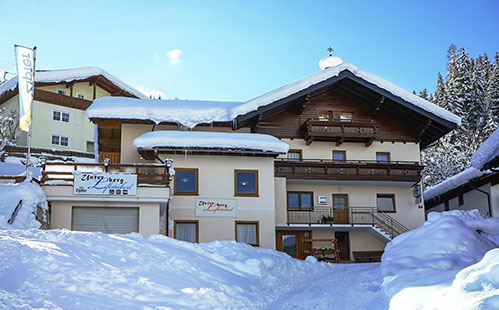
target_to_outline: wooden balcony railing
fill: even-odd
[[[304,134],[304,138],[308,146],[313,141],[335,141],[337,145],[339,145],[344,142],[364,142],[368,147],[376,137],[377,139],[378,129],[378,124],[373,120],[359,120],[351,121],[329,120],[308,119],[303,126]]]
[[[42,165],[42,173],[41,184],[57,184],[66,182],[72,184],[74,177],[73,171],[86,172],[98,172],[121,173],[137,174],[137,185],[168,186],[170,179],[166,166],[162,164],[142,164],[138,163],[130,164],[116,164],[112,163],[105,165],[102,163],[77,163],[55,162],[52,162]]]
[[[316,179],[339,180],[361,180],[384,181],[397,181],[418,182],[421,178],[421,172],[423,168],[418,162],[396,161],[385,162],[371,161],[336,161],[316,159],[296,160],[276,159],[274,164],[276,177],[285,177],[291,179]]]
[[[368,207],[349,207],[345,209],[337,210],[330,207],[310,207],[309,211],[308,209],[294,210],[288,207],[287,216],[287,225],[296,224],[318,225],[321,226],[327,225],[331,226],[339,224],[347,224],[352,226],[359,225],[369,225],[377,228],[384,232],[392,238],[398,235],[408,231],[408,228],[389,215],[380,211],[376,208]]]

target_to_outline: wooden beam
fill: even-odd
[[[428,119],[420,125],[416,130],[416,133],[417,137],[421,138],[422,136],[429,127],[431,125],[432,121],[429,119]]]
[[[336,146],[340,146],[343,142],[344,141],[344,137],[340,137],[336,142]]]
[[[369,147],[371,144],[372,146],[372,144],[374,140],[373,138],[369,139],[365,142],[365,147]]]
[[[307,94],[303,100],[298,102],[298,109],[297,107],[298,114],[300,114],[301,115],[305,109],[307,104],[310,99],[310,94]]]
[[[259,115],[255,117],[252,125],[251,126],[251,133],[256,133],[256,132],[258,128],[258,126],[263,117],[262,114],[259,114]]]
[[[73,81],[67,82],[66,84],[66,88],[71,88],[75,83],[74,79]]]
[[[373,117],[375,117],[377,113],[381,108],[383,105],[385,100],[385,96],[381,96],[371,107],[370,110],[372,118]]]

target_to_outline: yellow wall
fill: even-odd
[[[94,138],[94,126],[87,118],[84,111],[34,100],[32,116],[33,118],[32,131],[32,147],[66,150],[87,151],[87,142],[93,142]],[[93,87],[86,82],[73,84],[73,97],[77,97],[78,93],[85,94],[85,99],[89,100],[93,100]],[[51,134],[67,136],[71,139],[68,147],[53,145],[51,143]],[[70,113],[70,123],[65,123],[58,121],[53,121],[52,116],[53,110]],[[18,111],[18,95],[16,95],[0,105],[1,108],[5,107],[7,112],[13,109]],[[65,84],[36,87],[39,89],[56,93],[58,89],[66,90],[66,95],[70,96],[70,91]],[[17,144],[27,146],[27,134],[19,129],[18,133]],[[97,97],[109,96],[110,94],[97,86]]]

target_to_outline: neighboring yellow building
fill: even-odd
[[[36,79],[32,117],[32,147],[62,150],[72,150],[84,152],[94,152],[94,126],[85,115],[85,111],[96,98],[107,96],[124,96],[134,98],[147,98],[142,93],[103,70],[95,67],[86,67],[73,69],[57,70],[40,70],[36,72],[35,79]],[[5,108],[6,112],[18,109],[17,76],[0,85],[0,108]],[[19,130],[16,145],[27,146],[27,133]]]
[[[231,240],[283,251],[296,258],[305,258],[308,254],[324,258],[335,251],[321,249],[332,247],[331,239],[336,241],[340,259],[345,261],[378,259],[386,243],[394,237],[423,223],[425,217],[420,184],[421,176],[420,150],[456,127],[460,121],[458,117],[376,76],[358,69],[331,56],[320,62],[322,70],[247,102],[219,102],[184,100],[144,100],[120,97],[97,98],[85,113],[99,128],[100,158],[113,158],[114,166],[105,167],[133,173],[141,167],[158,167],[141,176],[169,178],[169,196],[162,199],[159,191],[148,199],[145,190],[155,191],[154,183],[142,182],[141,195],[123,198],[105,195],[82,196],[71,182],[63,184],[53,183],[44,185],[48,200],[53,202],[51,212],[54,221],[51,227],[107,231],[105,226],[132,218],[135,224],[127,226],[128,231],[165,234],[171,237],[192,242],[206,242],[216,240]],[[101,210],[110,220],[96,225]],[[155,204],[151,212],[134,211],[145,207],[146,203]],[[133,208],[122,214],[118,206]],[[162,164],[164,168],[162,174],[157,170]]]

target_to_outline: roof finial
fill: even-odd
[[[328,47],[327,51],[329,52],[329,56],[332,56],[333,49],[330,45],[330,47]]]

